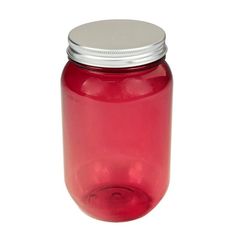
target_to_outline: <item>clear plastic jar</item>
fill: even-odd
[[[172,77],[171,72],[165,60],[166,47],[164,31],[155,25],[146,22],[127,20],[109,20],[89,23],[78,27],[72,30],[69,35],[69,46],[68,50],[69,60],[64,69],[62,76],[62,98],[63,120],[65,180],[71,196],[83,211],[95,218],[108,221],[127,221],[143,216],[156,206],[167,190],[169,179],[170,149],[171,117],[172,89]]]

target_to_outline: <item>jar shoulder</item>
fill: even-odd
[[[164,59],[162,62],[155,65],[148,65],[136,70],[128,69],[104,69],[94,70],[82,66],[70,60],[65,66],[63,71],[61,80],[62,84],[62,88],[75,92],[79,96],[86,96],[97,100],[114,101],[120,101],[137,99],[146,96],[163,91],[167,85],[172,85],[172,74],[170,68]]]

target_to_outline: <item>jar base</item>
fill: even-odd
[[[127,186],[110,186],[99,188],[92,191],[84,197],[84,203],[82,209],[91,216],[97,219],[116,222],[133,220],[142,216],[149,212],[151,209],[151,199],[146,193],[139,189],[135,187]]]

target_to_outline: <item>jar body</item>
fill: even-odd
[[[65,180],[68,189],[72,197],[82,210],[91,216],[101,220],[114,221],[125,221],[134,219],[144,215],[157,205],[167,189],[169,180],[170,148],[171,116],[172,90],[172,78],[170,70],[165,60],[160,60],[143,66],[127,68],[102,68],[87,66],[71,61],[66,64],[62,76],[62,102],[63,124],[64,154]]]

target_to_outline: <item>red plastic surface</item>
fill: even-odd
[[[62,98],[63,120],[64,154],[65,178],[67,187],[72,197],[83,211],[95,218],[108,221],[125,221],[134,219],[144,215],[157,205],[167,189],[169,180],[170,144],[171,121],[172,79],[170,70],[165,60],[162,59],[147,65],[130,68],[100,68],[83,65],[70,61],[65,66],[62,77]]]

